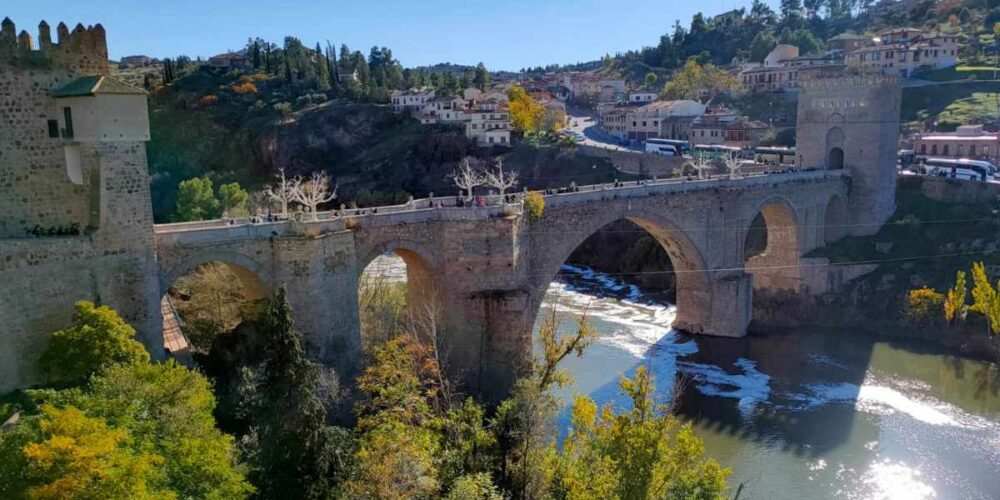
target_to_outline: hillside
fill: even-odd
[[[462,128],[449,125],[422,125],[407,116],[394,113],[387,105],[355,101],[288,84],[283,79],[260,75],[220,74],[201,67],[152,93],[150,119],[153,138],[148,146],[155,220],[168,222],[176,204],[178,182],[207,174],[216,184],[235,181],[252,190],[259,190],[282,167],[292,176],[322,170],[329,171],[339,184],[339,198],[344,204],[356,203],[360,206],[405,202],[409,195],[420,197],[432,193],[452,195],[457,189],[447,177],[461,159],[471,156],[478,165],[489,165],[493,156],[509,153],[505,165],[522,173],[523,185],[534,188],[614,180],[614,170],[607,162],[578,155],[574,148],[540,147],[523,144],[512,151],[505,148],[482,148],[466,137]]]

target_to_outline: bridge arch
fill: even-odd
[[[801,232],[800,218],[794,206],[785,198],[778,196],[771,196],[763,200],[752,213],[751,221],[758,217],[763,219],[764,244],[755,255],[746,255],[746,270],[754,275],[754,289],[798,289],[800,274],[798,266],[802,253],[803,238]],[[759,226],[752,224],[746,228],[743,237],[744,248],[750,246],[755,236],[759,237],[760,233],[755,233]]]
[[[203,265],[215,262],[223,263],[231,266],[235,269],[247,272],[254,276],[265,288],[269,289],[274,285],[269,268],[256,260],[239,252],[207,250],[190,256],[161,272],[160,280],[160,289],[161,295],[165,294],[177,279],[190,273]]]
[[[398,239],[375,244],[358,260],[358,305],[361,322],[361,335],[362,343],[385,340],[382,336],[398,333],[383,330],[398,328],[397,320],[409,320],[411,326],[422,326],[421,320],[428,314],[437,314],[442,306],[441,290],[437,282],[437,260],[435,255],[428,247],[414,240]],[[402,260],[405,266],[405,301],[409,318],[398,318],[386,319],[384,314],[387,305],[378,294],[386,292],[386,286],[392,284],[393,278],[369,271],[375,260],[392,254]]]
[[[640,227],[654,239],[669,256],[676,277],[676,297],[677,315],[673,327],[698,332],[711,323],[713,287],[709,269],[704,254],[692,238],[668,216],[640,209],[625,208],[620,210],[610,210],[597,217],[585,217],[586,222],[577,227],[564,231],[555,238],[543,238],[547,242],[556,242],[550,247],[537,250],[536,255],[545,255],[532,278],[537,296],[533,299],[531,320],[536,320],[539,308],[549,284],[555,279],[560,268],[578,247],[603,228],[619,220],[627,220]]]

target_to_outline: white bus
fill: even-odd
[[[681,155],[688,154],[690,151],[690,143],[687,141],[681,140],[654,138],[646,139],[646,152],[656,152],[655,149],[658,146],[673,146],[674,150]]]
[[[645,152],[666,156],[679,156],[683,153],[680,145],[673,143],[677,141],[670,141],[659,139],[648,139],[645,143]]]
[[[929,158],[924,161],[923,165],[924,173],[928,175],[946,177],[965,180],[971,180],[984,181],[993,180],[997,172],[997,168],[989,162],[966,159],[936,158]]]

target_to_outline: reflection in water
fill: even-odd
[[[691,422],[705,442],[707,453],[733,469],[731,485],[746,484],[740,499],[1000,499],[1000,374],[996,365],[944,356],[924,344],[897,341],[885,342],[844,331],[803,331],[767,334],[738,339],[687,336],[670,330],[675,308],[647,302],[639,290],[581,266],[564,266],[562,276],[550,286],[540,317],[555,308],[567,317],[587,312],[600,337],[581,359],[567,358],[565,366],[573,375],[576,383],[558,394],[568,402],[574,392],[587,394],[598,402],[624,408],[628,401],[618,393],[618,378],[644,364],[656,378],[658,399],[664,403],[672,401],[681,417]],[[396,279],[405,279],[405,267],[399,258],[385,256],[374,269]],[[568,334],[574,322],[565,320],[561,326]],[[566,412],[561,416],[563,428],[569,423]]]

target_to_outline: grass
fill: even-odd
[[[978,80],[994,80],[994,68],[986,66],[957,66],[954,67],[928,71],[916,75],[915,78],[932,81],[943,82],[943,81]]]
[[[947,126],[956,126],[969,123],[982,123],[997,119],[1000,114],[1000,100],[997,93],[982,93],[976,92],[969,97],[957,100],[948,105],[937,117],[938,122]]]
[[[994,82],[958,82],[953,84],[941,85],[932,85],[920,87],[908,87],[903,89],[902,102],[902,121],[926,120],[935,118],[949,107],[958,101],[973,98],[975,94],[992,94],[1000,91],[1000,85]],[[970,100],[968,106],[973,105]],[[995,106],[992,112],[996,112]]]
[[[993,213],[993,207],[985,204],[966,204],[946,203],[930,199],[921,193],[922,178],[901,178],[897,191],[897,210],[892,219],[876,235],[863,237],[849,237],[811,253],[810,257],[824,257],[836,262],[891,261],[884,262],[873,276],[877,279],[886,274],[905,276],[918,274],[940,290],[951,284],[956,270],[969,269],[973,261],[983,261],[988,265],[1000,265],[1000,251],[990,252],[983,251],[990,243],[1000,246],[1000,220]],[[879,242],[892,242],[892,248],[886,253],[878,252],[874,245]]]

